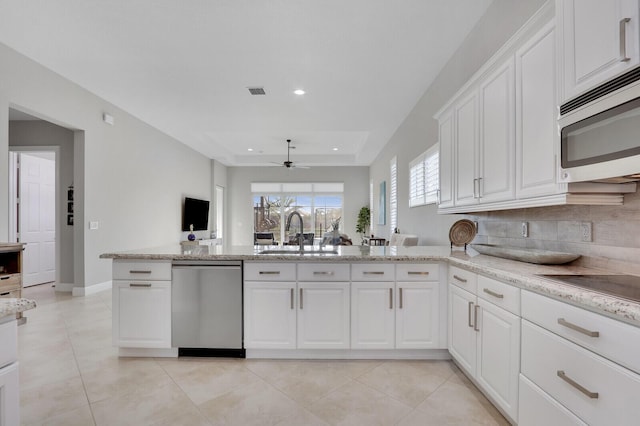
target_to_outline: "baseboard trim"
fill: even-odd
[[[72,283],[56,283],[55,286],[55,291],[57,292],[61,292],[72,293],[74,288],[74,284]]]
[[[169,357],[178,358],[178,348],[126,348],[120,347],[118,351],[119,357]]]
[[[73,287],[72,294],[74,296],[85,296],[107,290],[112,288],[112,281],[107,281],[100,283],[96,284],[86,287]]]
[[[447,349],[401,350],[329,350],[269,349],[246,349],[246,358],[289,359],[342,359],[346,360],[367,359],[386,359],[409,360],[445,360],[452,359]]]

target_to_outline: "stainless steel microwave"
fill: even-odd
[[[621,87],[615,87],[607,93],[607,85],[597,88],[587,93],[581,103],[579,97],[568,104],[561,106],[561,118],[559,119],[561,163],[560,181],[565,182],[598,181],[617,182],[640,180],[640,72],[636,71],[638,79]]]

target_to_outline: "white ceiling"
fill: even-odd
[[[292,161],[322,165],[367,165],[372,162],[486,9],[492,0],[135,0],[0,0],[0,41],[201,152],[228,165],[260,165],[286,157],[286,139],[293,139]],[[263,86],[267,96],[250,96],[246,87]],[[300,97],[291,92],[300,87],[308,92]]]

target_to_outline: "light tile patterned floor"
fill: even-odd
[[[72,297],[66,294],[56,294],[50,285],[26,288],[23,296],[37,300],[39,307],[26,313],[28,323],[19,327],[20,369],[22,419],[24,425],[114,425],[243,425],[471,425],[504,425],[509,424],[450,361],[298,361],[183,358],[179,359],[139,358],[118,358],[116,349],[111,346],[111,291],[106,291],[85,297]]]

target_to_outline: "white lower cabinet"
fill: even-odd
[[[171,348],[171,281],[150,281],[149,282],[114,280],[113,285],[113,342],[115,346],[134,348]]]
[[[514,421],[518,420],[518,376],[520,368],[520,317],[488,301],[484,297],[496,297],[500,300],[515,298],[519,299],[519,294],[508,294],[498,293],[491,289],[499,289],[507,285],[485,277],[465,277],[465,284],[471,279],[478,279],[478,296],[455,285],[453,275],[450,271],[449,298],[449,351],[459,364],[478,384],[500,409]]]
[[[20,402],[19,379],[19,364],[16,362],[0,369],[0,425],[5,426],[16,426],[20,424]]]
[[[352,282],[351,287],[351,348],[356,349],[393,349],[395,344],[395,301],[395,282]]]
[[[395,313],[396,320],[395,347],[399,349],[433,349],[439,347],[439,282],[396,282],[398,304]]]
[[[296,349],[296,314],[295,301],[296,282],[244,282],[244,342],[245,348],[271,348]]]
[[[350,317],[350,308],[349,303],[350,299],[348,282],[324,282],[320,283],[314,282],[298,282],[297,339],[297,347],[301,349],[348,349],[350,345],[349,333]]]
[[[519,426],[560,425],[570,425],[587,426],[581,420],[532,382],[522,375],[520,375],[519,388]]]

